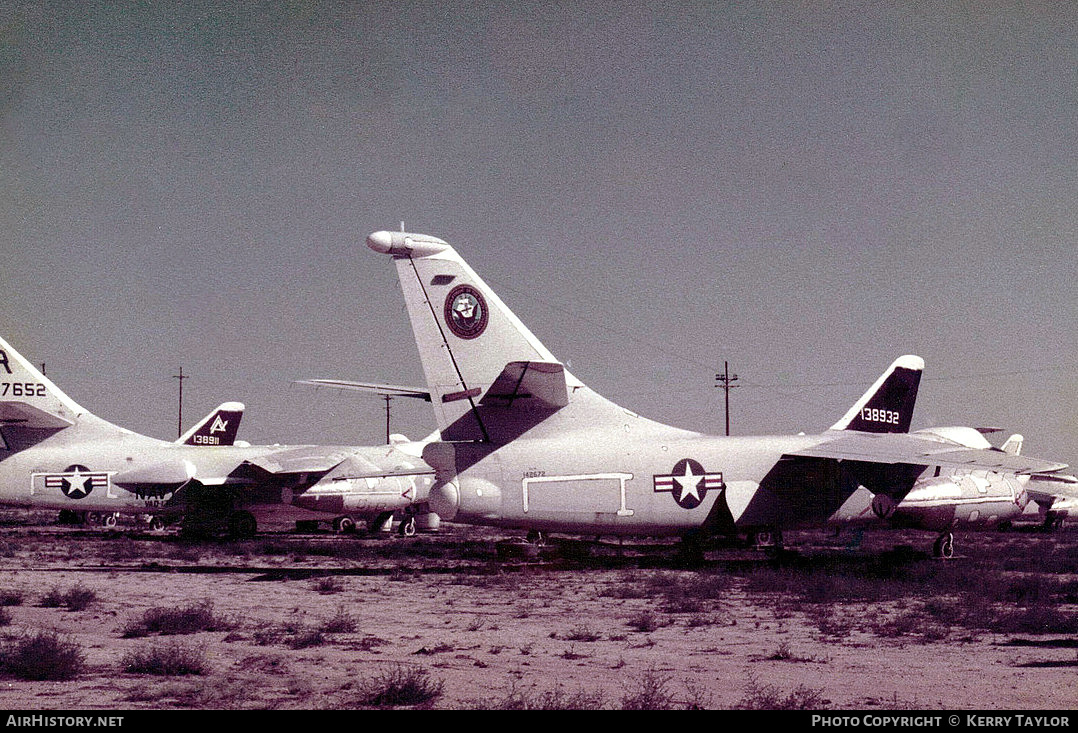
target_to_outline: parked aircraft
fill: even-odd
[[[896,504],[887,498],[874,495],[864,489],[857,489],[828,523],[842,528],[897,527],[931,530],[940,533],[934,546],[934,554],[939,557],[951,557],[954,549],[954,530],[982,530],[1002,527],[1022,516],[1028,510],[1031,494],[1027,489],[1037,477],[1060,474],[1030,474],[982,469],[968,469],[956,468],[945,471],[940,466],[934,472],[922,474],[907,494]],[[1020,435],[1011,436],[1002,450],[995,448],[983,437],[982,430],[966,427],[938,427],[913,431],[913,436],[939,442],[942,448],[994,451],[1014,454],[1008,447],[1022,440]]]
[[[982,471],[959,471],[951,476],[935,477],[921,480],[895,508],[891,515],[880,519],[889,525],[938,530],[944,533],[937,547],[937,554],[949,556],[950,529],[978,529],[1005,528],[1015,524],[1039,523],[1046,529],[1060,526],[1068,516],[1075,513],[1078,506],[1078,477],[1058,472],[1033,473],[1010,476]],[[1020,454],[1024,439],[1021,434],[1013,434],[997,449],[983,436],[987,433],[1000,432],[1000,428],[975,428],[958,426],[923,429],[914,433],[973,449],[995,451],[1016,456]]]
[[[571,533],[699,536],[703,533],[745,533],[781,543],[782,528],[826,525],[858,494],[883,510],[898,506],[916,486],[980,470],[995,483],[1011,485],[1020,477],[1059,470],[1062,464],[969,447],[928,435],[908,434],[923,361],[915,356],[899,357],[838,423],[822,434],[754,437],[711,436],[659,424],[615,405],[589,389],[557,360],[446,241],[428,235],[383,231],[368,236],[367,246],[394,259],[442,439],[426,446],[422,457],[436,471],[429,507],[447,521]],[[943,555],[954,545],[941,539],[936,546]]]
[[[257,521],[250,508],[255,505],[289,503],[322,512],[375,518],[423,499],[433,479],[432,470],[419,459],[395,446],[269,446],[225,445],[234,438],[237,402],[224,406],[232,409],[217,412],[175,443],[140,435],[97,417],[72,400],[6,342],[0,338],[0,504],[85,512],[148,514],[176,517],[224,520],[231,535],[244,538],[256,532]]]
[[[178,445],[233,445],[245,407],[240,402],[227,402],[216,408],[173,442]],[[89,510],[61,509],[59,515],[59,524],[95,524],[100,523],[106,526],[115,526],[118,513]],[[161,529],[165,526],[167,517],[159,515],[147,515],[147,521],[152,529]]]

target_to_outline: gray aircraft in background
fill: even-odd
[[[433,479],[433,471],[419,458],[395,446],[266,446],[232,445],[242,405],[229,402],[174,443],[131,432],[97,417],[71,399],[6,342],[0,338],[0,504],[75,512],[137,514],[218,520],[233,537],[250,537],[258,528],[253,506],[285,503],[338,517],[338,525],[364,518],[381,525],[394,511],[409,511],[414,503],[423,501]],[[415,527],[414,516],[407,518],[403,528]]]
[[[748,533],[761,544],[781,545],[782,529],[849,523],[871,511],[875,519],[890,517],[916,489],[949,493],[954,486],[987,486],[1017,507],[1032,474],[1049,475],[1066,465],[967,445],[939,433],[908,433],[924,361],[915,356],[899,357],[838,423],[822,434],[751,437],[708,436],[650,421],[601,397],[572,375],[510,310],[448,243],[429,235],[381,231],[367,237],[368,247],[394,259],[422,364],[441,439],[427,444],[421,455],[436,473],[428,504],[443,520],[551,532],[603,535],[679,535],[688,540],[710,534]],[[952,521],[940,527],[935,553],[948,557],[953,551]],[[907,502],[914,515],[929,516]]]

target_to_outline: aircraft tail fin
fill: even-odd
[[[219,406],[175,441],[176,444],[211,446],[230,446],[234,444],[245,407],[241,402],[226,402]]]
[[[86,410],[77,404],[4,340],[0,337],[0,450],[20,450],[74,424],[80,416],[88,414]]]
[[[539,423],[567,404],[569,393],[582,386],[515,315],[448,243],[428,235],[381,231],[367,237],[369,248],[394,258],[434,409],[443,440],[505,441]]]
[[[1004,453],[1012,455],[1020,455],[1023,446],[1024,438],[1022,434],[1016,434],[1011,435],[1000,448]]]
[[[877,433],[908,433],[910,427],[918,389],[925,362],[919,356],[905,355],[895,360],[890,366],[837,423],[832,426],[831,430],[850,430]]]

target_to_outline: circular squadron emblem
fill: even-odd
[[[451,331],[458,337],[462,339],[472,339],[477,337],[484,331],[488,321],[488,313],[487,306],[480,292],[470,285],[463,284],[453,288],[446,298],[444,310],[444,318]]]

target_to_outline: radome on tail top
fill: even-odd
[[[233,443],[244,405],[226,402],[175,442],[161,441],[111,424],[82,408],[0,337],[0,504],[67,511],[185,516],[201,512],[224,516],[230,533],[241,538],[255,533],[257,521],[250,506],[287,503],[321,513],[383,521],[387,515],[424,501],[434,473],[422,460],[396,446],[254,446]]]
[[[448,243],[429,235],[384,231],[369,235],[367,246],[394,259],[442,440],[427,444],[422,456],[437,472],[429,506],[445,520],[543,531],[614,535],[682,535],[746,533],[760,537],[781,537],[781,529],[852,522],[866,511],[885,517],[916,488],[977,475],[1007,488],[1015,498],[1030,474],[1064,468],[1059,464],[990,450],[974,449],[945,437],[908,433],[924,361],[915,356],[900,356],[834,426],[823,434],[750,437],[711,436],[660,424],[623,409],[589,389],[556,359]],[[950,554],[946,528],[936,552]]]

